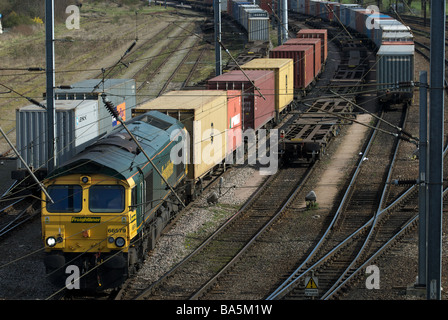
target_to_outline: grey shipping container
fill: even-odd
[[[376,75],[377,73],[378,95],[382,95],[386,92],[400,92],[405,97],[412,97],[412,92],[413,88],[410,86],[397,87],[400,82],[410,82],[414,80],[414,45],[396,44],[398,45],[382,45],[377,53],[377,68]]]
[[[109,100],[111,101],[120,113],[124,120],[128,120],[131,119],[131,109],[136,106],[136,88],[134,79],[108,79],[103,82],[99,79],[90,79],[74,83],[71,89],[55,89],[55,99],[60,100],[94,100],[98,101],[99,111],[99,130],[100,134],[111,131],[116,124],[116,120],[112,118],[104,105],[101,95],[104,92]]]
[[[247,30],[248,34],[248,41],[250,42],[257,41],[261,41],[268,42],[270,38],[269,37],[269,18],[255,17],[257,18],[249,18],[248,21],[248,26]]]
[[[99,135],[98,110],[98,102],[95,100],[89,100],[79,101],[73,100],[67,101],[55,101],[55,120],[56,124],[55,141],[56,167],[72,157],[79,152],[91,142],[95,138]],[[46,109],[33,105],[20,108],[16,110],[16,133],[17,131],[16,143],[20,154],[27,164],[35,169],[42,168],[47,168],[48,153],[47,146],[47,114]],[[23,164],[19,161],[18,168],[23,168]],[[41,103],[45,105],[46,101]]]

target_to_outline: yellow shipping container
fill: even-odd
[[[226,148],[227,106],[227,91],[217,90],[186,90],[184,91],[172,91],[139,106],[133,109],[133,114],[138,115],[153,110],[159,111],[179,120],[184,125],[188,132],[190,138],[189,151],[188,178],[196,180],[208,172],[211,168],[220,163],[225,158]]]
[[[275,90],[276,98],[276,102],[275,108],[277,113],[281,112],[293,101],[294,95],[294,65],[292,59],[282,59],[260,58],[258,59],[254,59],[241,66],[242,69],[253,70],[274,70],[276,79],[276,85]]]

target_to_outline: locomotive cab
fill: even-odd
[[[123,181],[102,175],[86,175],[74,174],[52,180],[47,186],[48,192],[54,202],[43,202],[42,211],[42,234],[47,255],[44,261],[47,272],[57,285],[66,285],[61,281],[67,278],[70,273],[65,272],[69,266],[77,266],[80,275],[92,270],[89,275],[81,278],[81,287],[91,288],[93,282],[99,287],[113,287],[127,277],[128,256],[130,241],[136,233],[136,212],[132,202],[131,186]]]

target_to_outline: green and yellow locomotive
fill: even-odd
[[[175,165],[169,156],[175,146],[186,138],[187,134],[183,125],[175,119],[156,111],[150,111],[127,122],[127,127],[145,151],[142,152],[126,130],[120,126],[104,137],[97,140],[83,151],[51,173],[44,183],[54,203],[48,202],[43,193],[42,218],[42,232],[46,248],[45,267],[52,282],[59,286],[64,286],[68,275],[66,271],[68,266],[78,266],[80,276],[80,288],[99,288],[103,289],[118,287],[129,275],[133,273],[144,258],[146,252],[154,247],[156,241],[166,224],[179,210],[181,205],[165,182],[178,190],[177,194],[182,200],[184,196],[182,185],[187,172],[185,161]],[[153,163],[159,170],[154,170]],[[152,161],[147,160],[147,154]]]

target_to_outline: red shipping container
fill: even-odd
[[[305,14],[310,15],[310,0],[305,0]]]
[[[326,61],[328,53],[328,45],[327,41],[328,37],[327,30],[325,29],[302,29],[297,33],[296,37],[299,38],[320,38],[322,41],[322,47],[324,55],[324,61]]]
[[[321,48],[321,39],[317,38],[292,38],[285,42],[284,45],[313,45],[314,57],[315,68],[314,71],[314,76],[318,75],[320,73],[321,69],[324,59]]]
[[[357,31],[362,34],[365,34],[366,22],[367,17],[371,14],[371,11],[369,10],[358,10],[355,12],[355,16],[356,22],[355,20],[356,31]]]
[[[239,90],[227,90],[227,130],[226,135],[227,133],[227,144],[226,156],[234,151],[241,145],[242,141],[242,92]]]
[[[207,85],[207,89],[212,90],[241,90],[243,93],[242,105],[243,113],[243,130],[252,129],[257,130],[275,117],[275,72],[271,70],[245,70],[244,73],[240,70],[234,70],[208,80]],[[259,95],[259,89],[264,98]]]
[[[314,53],[312,45],[283,45],[277,47],[270,51],[270,58],[286,58],[293,59],[294,63],[294,89],[304,89],[310,85],[314,78]]]
[[[270,14],[272,14],[272,0],[261,0],[256,4],[258,4],[260,8],[266,11]]]

